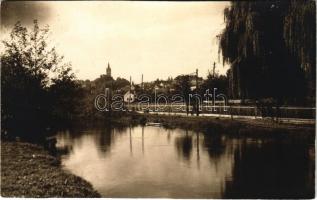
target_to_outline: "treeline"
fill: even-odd
[[[224,14],[225,28],[219,36],[219,50],[223,57],[223,61],[230,64],[230,69],[228,73],[229,83],[228,91],[231,98],[242,99],[253,99],[259,101],[270,101],[277,105],[287,104],[306,105],[315,105],[316,69],[316,2],[311,0],[306,0],[302,1],[254,1],[232,2],[230,6],[224,10]]]
[[[96,95],[105,94],[107,89],[107,95],[111,96],[117,93],[123,94],[122,88],[127,87],[129,87],[130,83],[128,80],[119,77],[115,79],[113,79],[113,77],[105,75],[101,75],[100,77],[92,81],[88,80],[83,81],[81,80],[78,81],[80,84],[83,90],[84,94],[81,100],[81,104],[77,106],[81,107],[81,111],[77,117],[84,120],[91,121],[103,119],[110,117],[109,114],[114,114],[118,115],[122,113],[119,113],[100,112],[96,109],[95,104],[95,98],[98,96]]]

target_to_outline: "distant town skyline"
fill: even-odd
[[[216,71],[224,75],[229,68],[218,59],[218,46],[216,36],[224,29],[223,10],[230,2],[110,2],[96,1],[68,2],[64,1],[46,2],[2,2],[2,38],[6,36],[16,21],[21,21],[23,25],[31,26],[33,19],[38,19],[41,25],[50,25],[52,43],[56,46],[59,53],[65,56],[65,62],[71,62],[77,78],[93,80],[103,74],[105,74],[109,61],[113,77],[132,78],[135,83],[139,83],[143,73],[144,81],[152,81],[158,79],[166,79],[171,76],[175,79],[176,75],[193,73],[199,68],[199,76],[206,77],[209,69],[211,70],[215,61],[217,66]]]

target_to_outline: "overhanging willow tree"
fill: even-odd
[[[229,94],[234,98],[239,98],[243,99],[247,98],[256,99],[271,98],[280,103],[291,102],[301,102],[309,96],[314,96],[315,86],[315,33],[315,2],[311,1],[265,1],[261,2],[232,2],[229,8],[224,9],[225,28],[219,36],[219,52],[223,57],[223,61],[229,63],[231,67],[229,71]]]
[[[308,82],[308,95],[315,96],[316,60],[316,1],[292,1],[289,7],[289,10],[284,20],[284,39],[287,47],[292,56],[295,56],[298,66],[304,71],[306,78]]]

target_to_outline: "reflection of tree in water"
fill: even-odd
[[[116,126],[114,127],[109,124],[104,124],[102,125],[96,125],[96,127],[90,128],[85,127],[77,129],[67,128],[69,129],[59,130],[56,135],[61,135],[62,141],[64,141],[62,145],[57,148],[55,152],[51,151],[52,155],[53,153],[57,156],[62,156],[60,155],[67,156],[72,152],[74,143],[80,146],[83,145],[83,141],[87,139],[87,137],[92,138],[98,149],[101,154],[104,155],[109,151],[115,140],[115,136],[121,135],[127,132],[127,126]]]
[[[175,145],[177,149],[178,155],[186,160],[189,160],[191,156],[192,150],[192,142],[193,138],[192,135],[188,135],[188,131],[186,131],[186,135],[179,137],[175,138]]]
[[[227,181],[225,185],[225,189],[224,198],[312,198],[314,195],[314,158],[309,158],[309,148],[307,145],[295,144],[287,144],[279,142],[275,142],[259,146],[254,144],[245,144],[241,145],[241,148],[237,148],[234,154],[234,164],[232,174],[232,179]]]
[[[82,132],[78,130],[69,128],[70,129],[62,129],[57,131],[57,133],[55,133],[55,135],[54,139],[58,138],[61,136],[63,143],[62,145],[57,146],[56,147],[57,143],[54,144],[53,151],[52,149],[48,149],[52,155],[53,154],[55,156],[69,156],[70,152],[74,151],[73,150],[73,145],[76,138],[80,138],[82,136]]]
[[[111,146],[111,145],[114,139],[114,129],[110,126],[106,126],[101,129],[101,131],[97,131],[96,134],[96,138],[95,136],[96,143],[98,146],[102,154],[103,153],[104,155],[110,150]]]
[[[96,131],[96,138],[95,136],[96,143],[100,149],[102,154],[106,155],[107,151],[108,153],[111,148],[111,146],[115,141],[115,135],[120,135],[125,134],[129,131],[127,130],[133,128],[133,127],[122,126],[115,124],[117,125],[113,126],[110,124],[105,124],[101,129],[101,131]]]
[[[167,139],[168,143],[170,143],[171,137],[171,130],[169,129],[165,130],[167,131]]]
[[[74,151],[73,150],[73,146],[71,145],[64,145],[64,146],[56,148],[55,151],[50,151],[50,152],[52,155],[60,158],[62,156],[66,157],[67,159],[70,155],[70,152]]]
[[[125,126],[120,126],[116,125],[114,129],[117,134],[123,134],[127,133],[127,131],[129,127]],[[132,127],[133,129],[133,126]]]
[[[217,163],[217,162],[224,153],[225,153],[226,147],[225,141],[223,141],[222,137],[224,137],[220,134],[212,133],[205,133],[204,136],[203,145],[207,151],[211,160]]]

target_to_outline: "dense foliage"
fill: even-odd
[[[186,106],[186,110],[187,116],[189,113],[189,94],[191,93],[190,76],[191,75],[180,75],[175,78],[175,85],[174,85],[176,93],[179,93],[184,99]]]
[[[130,82],[127,80],[123,78],[118,77],[117,79],[113,79],[113,77],[105,75],[101,75],[100,77],[92,81],[89,80],[81,81],[80,82],[82,86],[84,93],[83,98],[81,101],[80,107],[81,111],[78,116],[83,119],[88,120],[93,120],[102,118],[108,116],[109,112],[102,112],[98,111],[95,107],[95,99],[97,95],[104,94],[104,96],[107,88],[111,97],[112,96],[116,94],[118,94],[123,95],[125,91],[124,92],[123,88],[129,88]]]
[[[50,47],[47,41],[49,31],[49,27],[40,28],[36,20],[34,22],[33,30],[29,30],[17,22],[12,30],[9,38],[3,42],[4,46],[4,50],[1,54],[1,112],[2,134],[9,136],[19,136],[25,138],[34,138],[41,139],[40,130],[33,130],[34,126],[40,129],[48,128],[56,122],[71,119],[75,112],[77,98],[80,93],[80,88],[76,82],[72,73],[70,65],[63,62],[63,57],[58,55],[54,47]]]
[[[230,7],[224,10],[225,30],[219,35],[219,49],[223,56],[224,61],[231,65],[229,73],[229,92],[233,98],[251,98],[256,99],[267,98],[271,98],[280,103],[303,103],[309,99],[315,98],[315,61],[316,47],[315,2],[307,0],[305,1],[267,1],[233,2]]]
[[[206,90],[213,91],[214,87],[215,88],[217,89],[217,93],[219,94],[221,93],[227,96],[228,96],[228,80],[227,76],[223,75],[220,75],[217,73],[214,74],[208,73],[206,80],[204,80],[200,87],[200,94],[203,95],[205,94]]]

